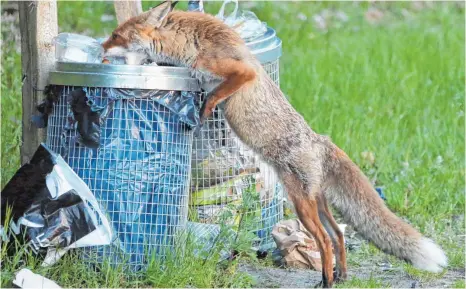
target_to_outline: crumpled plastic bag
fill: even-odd
[[[92,107],[92,102],[87,98],[86,93],[82,88],[80,88],[70,92],[69,98],[68,100],[70,104],[73,115],[77,123],[77,130],[79,134],[79,138],[78,141],[85,146],[91,148],[98,148],[100,143],[100,138],[101,132],[100,128],[101,114],[104,108],[98,108],[96,109]]]
[[[1,213],[0,234],[4,242],[8,241],[11,233],[22,236],[21,232],[25,234],[27,247],[33,252],[38,253],[47,249],[47,255],[44,261],[43,266],[54,264],[67,251],[72,248],[105,245],[111,244],[112,232],[109,222],[101,210],[96,199],[87,186],[73,171],[61,157],[50,150],[45,144],[41,144],[35,153],[30,162],[21,167],[1,192]]]
[[[285,220],[275,225],[272,231],[272,235],[277,245],[277,247],[280,251],[286,265],[290,267],[305,269],[313,269],[317,271],[322,271],[322,265],[320,253],[315,240],[305,228],[299,220],[295,219],[293,220]],[[344,232],[345,225],[339,225]],[[333,264],[335,264],[335,256],[333,259]]]
[[[241,15],[238,15],[238,0],[225,0],[216,17],[223,21],[226,24],[234,29],[240,35],[243,40],[249,41],[259,37],[265,34],[267,30],[267,26],[265,22],[260,21],[255,14],[251,11],[241,11]],[[235,3],[235,9],[230,15],[225,17],[224,14],[225,6],[229,3]]]
[[[233,246],[234,240],[236,236],[236,232],[230,228],[225,227],[222,232],[222,226],[215,224],[209,224],[194,222],[187,222],[186,229],[187,232],[193,234],[193,241],[200,246],[195,248],[195,253],[207,258],[211,256],[213,250],[220,249],[220,255],[222,260],[226,259],[230,257]]]

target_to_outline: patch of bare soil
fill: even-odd
[[[375,278],[388,285],[394,288],[451,288],[453,283],[458,280],[464,280],[466,273],[462,270],[448,271],[441,279],[426,281],[424,282],[411,277],[401,269],[388,271],[376,266],[367,264],[369,266],[354,268],[349,268],[349,279],[356,277],[363,280],[367,280],[371,278]],[[313,287],[321,281],[321,273],[316,271],[297,269],[288,269],[272,267],[264,267],[247,264],[242,264],[239,270],[247,273],[252,276],[255,281],[255,288],[308,288]]]

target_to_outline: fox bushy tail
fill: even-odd
[[[359,233],[373,243],[384,252],[391,254],[410,263],[417,268],[432,272],[441,272],[442,268],[447,266],[447,258],[442,249],[431,240],[422,236],[417,230],[399,218],[387,208],[367,178],[342,150],[332,144],[330,154],[329,181],[324,192],[325,196],[332,205],[341,212],[345,221],[352,225]]]

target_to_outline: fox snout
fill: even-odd
[[[103,56],[124,56],[128,51],[128,46],[123,43],[118,43],[114,40],[112,36],[104,42],[102,43],[103,51]]]
[[[104,54],[106,54],[110,53],[115,50],[119,50],[121,52],[128,50],[126,49],[128,48],[123,45],[119,45],[115,43],[113,43],[112,39],[109,39],[102,43]]]
[[[103,58],[112,57],[124,57],[126,64],[131,65],[140,65],[146,62],[149,57],[147,54],[140,51],[132,51],[128,47],[117,45],[111,41],[111,38],[102,44],[103,50]]]

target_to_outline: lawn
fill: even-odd
[[[465,182],[464,165],[465,33],[464,6],[454,2],[446,3],[417,4],[398,2],[372,3],[334,2],[297,2],[265,2],[243,3],[240,8],[250,9],[276,30],[283,43],[280,80],[281,87],[293,105],[305,118],[314,131],[327,135],[351,157],[377,185],[383,187],[390,208],[443,246],[449,257],[449,271],[464,272],[465,262]],[[15,271],[21,267],[34,268],[66,287],[101,287],[146,286],[169,287],[192,285],[196,287],[246,287],[254,285],[254,281],[245,273],[238,270],[241,260],[219,265],[212,261],[202,268],[194,255],[182,262],[176,262],[177,269],[162,274],[155,266],[151,274],[133,279],[116,270],[109,270],[101,274],[90,272],[71,255],[66,256],[60,263],[51,268],[39,269],[36,258],[18,253],[15,258],[6,258],[2,249],[1,286],[8,285]],[[2,188],[19,167],[19,147],[21,138],[21,63],[17,33],[18,21],[14,16],[2,17],[1,130],[1,184]],[[67,1],[58,3],[60,32],[80,33],[100,37],[108,35],[116,25],[112,2],[71,2]],[[349,266],[355,268],[369,262],[375,263],[388,257],[371,246],[365,245],[359,250],[349,253]],[[426,274],[390,257],[391,265],[419,281],[442,280],[447,272],[438,275]],[[386,285],[387,281],[375,278],[361,280],[356,277],[341,286],[378,287]],[[207,272],[204,278],[191,278],[181,271]],[[217,2],[204,4],[208,12],[215,13],[221,5]],[[262,266],[257,260],[247,256],[246,261]],[[455,280],[454,286],[464,286],[464,280]],[[156,4],[152,1],[143,3],[145,9]],[[184,2],[179,4],[179,9],[185,9],[188,5]],[[166,278],[154,278],[164,274]]]

